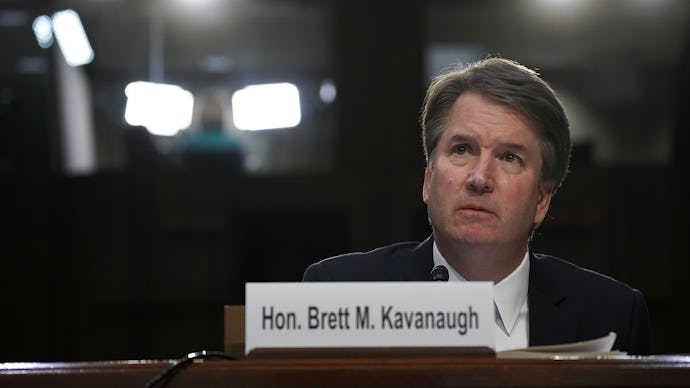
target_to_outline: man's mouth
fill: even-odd
[[[494,214],[492,211],[484,207],[475,205],[467,205],[460,208],[460,211],[464,213],[473,214]]]

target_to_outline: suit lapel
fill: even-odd
[[[569,307],[573,303],[569,303],[567,294],[551,274],[548,266],[530,252],[530,273],[528,293],[529,321],[529,346],[557,344],[576,341],[577,337],[577,321],[575,312]]]

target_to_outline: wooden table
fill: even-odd
[[[304,387],[317,386],[340,387],[373,387],[392,386],[396,387],[527,386],[568,386],[644,386],[651,387],[690,386],[690,356],[684,355],[644,357],[621,357],[613,359],[569,359],[553,360],[499,359],[487,357],[386,357],[263,359],[221,360],[196,360],[177,372],[165,387]],[[175,360],[165,361],[118,361],[51,363],[0,363],[0,387],[143,387],[155,376],[173,364]]]

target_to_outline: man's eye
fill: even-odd
[[[516,155],[512,153],[506,153],[500,158],[509,163],[515,163],[519,162],[519,157]]]
[[[468,153],[467,152],[467,146],[465,145],[456,145],[452,147],[452,153],[455,154],[460,154],[460,155]]]

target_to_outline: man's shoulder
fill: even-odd
[[[633,290],[633,288],[622,282],[609,276],[577,265],[561,258],[545,254],[533,253],[531,264],[531,277],[538,278],[540,282],[547,282],[557,287],[577,287],[581,289],[588,289],[593,291],[605,289],[609,292],[628,292]]]
[[[419,253],[429,241],[421,242],[400,242],[380,247],[367,251],[353,252],[330,257],[310,265],[304,273],[303,280],[308,281],[382,281],[405,280],[405,271],[409,271],[411,266],[415,265],[415,256],[425,256],[423,252]]]
[[[368,251],[353,252],[339,255],[329,258],[323,260],[323,262],[334,262],[346,260],[380,259],[387,259],[400,254],[406,254],[410,252],[418,246],[421,242],[400,242],[378,247]]]
[[[571,341],[595,338],[613,331],[617,336],[614,348],[634,354],[648,354],[652,351],[649,330],[649,316],[644,297],[640,291],[620,281],[606,275],[584,268],[565,260],[553,256],[533,254],[531,258],[529,295],[530,301],[530,321],[533,325],[530,329],[541,333],[548,330],[552,322],[558,322],[559,327],[570,327],[572,335],[563,337],[559,334],[553,332],[550,341]],[[543,336],[536,343],[540,343],[547,337]]]

